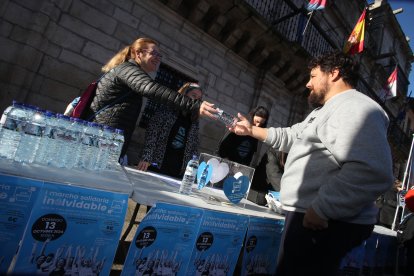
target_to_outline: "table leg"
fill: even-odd
[[[125,231],[121,238],[121,241],[126,241],[126,239],[132,229],[133,225],[137,224],[137,222],[135,221],[140,207],[141,205],[137,203],[134,209],[133,213],[126,230]]]

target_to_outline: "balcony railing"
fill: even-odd
[[[327,35],[318,24],[316,24],[311,20],[307,26],[305,36],[302,35],[307,20],[306,11],[304,4],[308,1],[294,0],[296,4],[289,0],[244,0],[267,24],[273,28],[273,30],[288,41],[297,43],[305,49],[310,56],[317,56],[325,52],[341,47],[340,45],[336,45]],[[411,137],[404,132],[396,122],[396,118],[387,108],[384,103],[366,81],[362,79],[358,85],[358,89],[365,94],[369,96],[379,103],[388,113],[391,122],[389,132],[390,139],[397,145],[398,149],[403,150],[409,149],[411,142]],[[367,43],[366,47],[368,47],[367,52],[371,52],[377,47],[375,39],[374,40],[367,31],[366,36]],[[405,84],[408,82],[405,76],[399,76],[399,80]]]
[[[303,7],[298,7],[289,0],[245,0],[264,20],[269,25],[278,33],[288,41],[298,43],[312,56],[316,56],[336,48],[325,32],[322,31],[319,26],[310,21],[307,27],[305,35],[303,37],[303,32],[307,21],[306,12]]]

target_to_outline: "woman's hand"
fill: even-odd
[[[150,163],[145,161],[143,161],[141,160],[137,166],[137,169],[143,171],[147,171],[147,170],[150,165]]]
[[[217,112],[216,108],[213,106],[215,105],[206,101],[203,101],[200,106],[199,113],[200,116],[205,116],[215,120],[217,119],[215,116],[215,115]]]

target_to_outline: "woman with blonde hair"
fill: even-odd
[[[105,73],[100,80],[97,87],[96,94],[92,101],[91,105],[83,113],[81,118],[89,120],[123,130],[124,132],[125,142],[122,150],[121,157],[125,154],[137,121],[141,109],[142,101],[142,97],[147,97],[153,100],[172,107],[194,114],[206,116],[214,119],[215,108],[213,104],[183,96],[175,91],[159,84],[152,79],[149,74],[156,72],[160,64],[162,56],[159,49],[158,44],[155,40],[147,38],[139,38],[130,45],[122,49],[103,66],[102,71]]]
[[[149,122],[149,127],[147,128],[144,147],[141,160],[137,168],[146,172],[147,169],[174,177],[181,177],[185,170],[186,165],[193,155],[198,155],[199,135],[199,123],[197,113],[195,116],[184,111],[181,111],[162,105],[156,109]],[[196,83],[186,82],[178,91],[179,93],[193,99],[201,100],[202,95],[202,91],[200,86]]]

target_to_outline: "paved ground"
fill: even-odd
[[[139,223],[143,218],[147,212],[147,207],[142,205],[141,205],[138,212],[137,216],[135,220],[136,224],[134,224],[130,232],[126,237],[125,241],[120,241],[118,247],[118,251],[111,271],[110,276],[115,276],[120,275],[123,266],[122,264],[127,253],[130,244],[136,232]],[[129,199],[128,203],[128,207],[121,236],[122,237],[127,229],[133,215],[134,210],[136,206],[136,203],[130,199]]]

